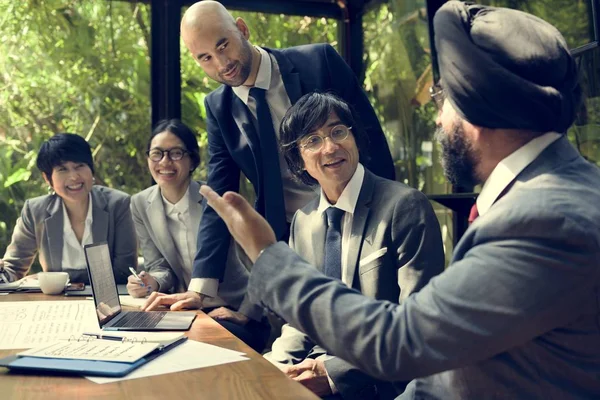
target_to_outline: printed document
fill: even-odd
[[[10,302],[0,302],[0,349],[26,349],[53,342],[60,339],[67,339],[72,336],[78,337],[84,331],[97,330],[99,327],[93,302],[84,301],[32,301]]]

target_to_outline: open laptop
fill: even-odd
[[[138,311],[123,311],[119,299],[108,246],[106,242],[101,242],[95,244],[85,245],[84,249],[90,282],[100,328],[104,330],[119,331],[147,331],[170,330],[188,330],[196,316],[196,312]]]

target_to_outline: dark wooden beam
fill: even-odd
[[[181,118],[181,81],[180,72],[179,25],[181,10],[181,2],[172,0],[151,0],[151,47],[150,51],[151,65],[151,94],[152,124],[155,125],[159,120],[167,118]]]

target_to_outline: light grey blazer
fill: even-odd
[[[369,299],[322,275],[281,242],[266,249],[253,267],[249,285],[249,299],[265,306],[307,334],[331,353],[384,380],[412,380],[401,399],[600,399],[600,206],[600,170],[582,158],[564,136],[548,147],[518,175],[509,191],[471,225],[456,247],[450,266],[421,290],[408,298],[400,305]]]
[[[439,224],[429,200],[422,193],[401,183],[377,177],[365,168],[365,174],[352,221],[351,234],[344,256],[347,261],[344,280],[352,287],[368,297],[397,303],[403,301],[412,293],[419,290],[434,276],[442,272],[444,268],[444,254]],[[291,227],[290,247],[318,270],[323,271],[325,237],[327,226],[326,215],[317,211],[320,199],[318,197],[296,213]],[[325,362],[328,373],[343,398],[369,399],[381,396],[381,392],[390,390],[339,358],[331,358]],[[297,363],[308,357],[315,358],[327,352],[317,345],[301,332],[289,326],[284,326],[282,334],[273,344],[271,353],[264,355],[267,359],[282,363]]]
[[[62,271],[63,221],[62,199],[56,195],[46,195],[27,200],[13,232],[12,239],[3,258],[5,269],[13,280],[19,279],[26,275],[39,250],[39,261],[44,271]],[[130,196],[120,191],[95,184],[91,189],[93,222],[92,233],[94,243],[106,241],[108,244],[115,277],[117,283],[125,283],[129,274],[128,268],[137,266],[137,251],[135,233],[130,211]],[[86,269],[78,270],[69,270],[71,281],[90,283]]]
[[[145,268],[159,283],[161,292],[182,292],[186,291],[190,282],[191,272],[186,270],[180,262],[180,256],[168,229],[166,215],[158,184],[154,185],[131,197],[131,209],[136,232],[144,260]],[[230,248],[223,284],[219,285],[218,295],[229,305],[237,309],[239,308],[245,295],[249,273],[245,267],[240,261],[237,254],[237,247],[233,241]],[[203,198],[199,192],[201,183],[191,180],[189,190],[190,200],[189,209],[192,226],[199,226],[203,213]]]

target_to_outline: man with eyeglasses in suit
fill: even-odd
[[[288,110],[282,121],[280,132],[280,146],[291,173],[303,184],[320,187],[320,195],[296,213],[292,222],[289,243],[291,248],[321,271],[372,298],[399,303],[421,288],[434,276],[442,272],[444,267],[444,255],[439,225],[431,205],[422,193],[401,183],[376,176],[362,165],[369,159],[365,148],[366,134],[354,116],[351,107],[341,99],[329,93],[311,93],[304,96]],[[279,367],[290,377],[300,382],[319,396],[335,394],[344,399],[370,399],[395,397],[403,388],[374,379],[341,359],[330,355],[302,332],[286,324],[265,357]]]

